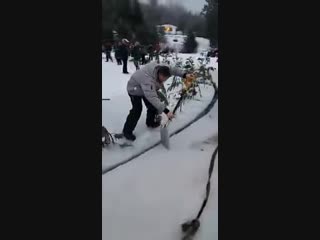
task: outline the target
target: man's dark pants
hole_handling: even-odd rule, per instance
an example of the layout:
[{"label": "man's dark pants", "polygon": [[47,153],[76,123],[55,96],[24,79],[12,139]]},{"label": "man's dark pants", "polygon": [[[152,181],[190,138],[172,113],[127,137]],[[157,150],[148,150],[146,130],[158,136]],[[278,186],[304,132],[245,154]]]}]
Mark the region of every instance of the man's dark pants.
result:
[{"label": "man's dark pants", "polygon": [[116,58],[117,62],[118,65],[122,65],[121,60],[120,58]]},{"label": "man's dark pants", "polygon": [[106,62],[110,61],[108,60],[110,59],[113,63],[113,60],[111,56],[111,52],[110,51],[106,51]]},{"label": "man's dark pants", "polygon": [[123,65],[123,73],[127,73],[128,72],[127,69],[127,64],[128,58],[124,58],[122,59]]},{"label": "man's dark pants", "polygon": [[126,122],[123,129],[123,133],[128,134],[132,134],[137,124],[142,112],[142,101],[143,99],[145,105],[147,108],[147,117],[146,122],[147,126],[151,127],[155,127],[155,120],[158,113],[157,109],[144,97],[138,96],[129,95],[130,99],[131,99],[132,107],[128,116],[127,117]]}]

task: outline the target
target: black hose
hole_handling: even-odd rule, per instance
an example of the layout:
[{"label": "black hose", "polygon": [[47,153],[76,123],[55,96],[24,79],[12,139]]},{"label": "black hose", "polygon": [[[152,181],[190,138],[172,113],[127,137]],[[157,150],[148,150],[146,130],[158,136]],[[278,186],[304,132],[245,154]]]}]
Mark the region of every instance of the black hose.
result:
[{"label": "black hose", "polygon": [[181,225],[182,229],[182,231],[184,234],[182,240],[191,240],[192,238],[198,230],[200,226],[200,223],[199,218],[200,218],[207,203],[209,198],[211,186],[211,178],[214,166],[214,164],[218,150],[218,146],[217,146],[213,153],[210,163],[209,167],[207,184],[206,187],[206,195],[204,200],[198,213],[196,218],[190,221],[186,222]]}]

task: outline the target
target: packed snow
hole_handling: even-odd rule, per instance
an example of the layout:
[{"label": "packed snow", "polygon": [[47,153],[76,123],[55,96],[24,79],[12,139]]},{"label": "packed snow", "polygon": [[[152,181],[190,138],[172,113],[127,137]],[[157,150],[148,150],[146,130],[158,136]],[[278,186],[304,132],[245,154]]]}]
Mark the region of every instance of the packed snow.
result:
[{"label": "packed snow", "polygon": [[[208,169],[211,157],[218,140],[218,101],[214,108],[204,117],[177,135],[170,138],[172,149],[168,151],[159,146],[151,150],[132,161],[108,173],[103,176],[103,210],[102,214],[103,240],[122,240],[126,239],[139,240],[170,240],[181,239],[181,223],[193,219],[199,210],[205,195],[205,189],[208,176]],[[200,219],[201,224],[200,228],[195,236],[194,240],[218,240],[218,161],[216,157],[211,183],[211,191],[207,206]]]},{"label": "packed snow", "polygon": [[[209,165],[213,151],[218,144],[218,100],[209,113],[178,134],[170,138],[170,150],[165,149],[161,144],[131,161],[103,175],[102,180],[102,240],[108,240],[171,240],[182,239],[181,224],[186,221],[195,218],[204,198]],[[133,63],[128,61],[128,70],[130,74],[122,74],[122,66],[118,66],[115,62],[106,62],[103,58],[102,69],[102,97],[112,99],[102,102],[102,124],[112,133],[117,133],[121,131],[127,115],[132,106],[126,90],[127,81],[135,70]],[[146,110],[144,105],[143,112],[135,131],[137,139],[134,143],[134,147],[121,148],[116,145],[110,146],[102,151],[102,170],[106,169],[113,165],[121,162],[160,140],[159,128],[150,130],[145,126]],[[193,240],[218,240],[218,156],[215,161],[214,169],[211,181],[211,191],[207,206],[200,219],[201,225]],[[207,107],[213,97],[214,91],[213,86],[201,86],[202,98],[197,96],[195,100],[189,100],[183,107],[181,112],[177,112],[176,117],[169,126],[169,133],[188,123]],[[202,55],[198,54],[178,54],[181,58],[185,59],[191,56],[196,59]],[[218,85],[218,70],[212,72],[213,81]],[[216,59],[212,57],[210,65],[218,69]],[[173,108],[175,100],[171,99],[169,108]],[[170,85],[171,78],[165,83]]]},{"label": "packed snow", "polygon": [[[103,98],[110,98],[111,100],[102,102],[102,124],[107,128],[110,133],[121,133],[127,116],[131,107],[130,99],[126,91],[126,85],[131,75],[135,70],[134,64],[129,61],[128,64],[129,75],[122,74],[122,66],[111,62],[102,62],[102,75],[103,79],[102,86],[102,94]],[[102,167],[103,171],[119,163],[124,162],[132,156],[137,154],[160,141],[160,128],[154,129],[148,129],[145,123],[146,115],[146,108],[144,107],[141,117],[134,132],[137,138],[137,140],[133,143],[134,147],[128,147],[122,148],[117,145],[110,146],[102,151]],[[214,94],[214,90],[212,86],[208,85],[206,86],[201,86],[201,91],[202,97],[198,96],[193,100],[189,100],[182,108],[182,111],[177,111],[175,119],[170,123],[169,130],[169,134],[183,127],[188,124],[208,106],[212,99]],[[178,99],[171,99],[169,109],[173,110],[173,109]],[[183,58],[187,58],[195,55],[189,54],[179,54],[179,57]],[[215,82],[217,82],[217,70],[212,73]],[[215,59],[212,58],[211,65],[217,67]],[[168,87],[173,79],[171,78],[164,84]],[[176,89],[177,93],[180,89]],[[166,117],[163,113],[164,119]]]}]

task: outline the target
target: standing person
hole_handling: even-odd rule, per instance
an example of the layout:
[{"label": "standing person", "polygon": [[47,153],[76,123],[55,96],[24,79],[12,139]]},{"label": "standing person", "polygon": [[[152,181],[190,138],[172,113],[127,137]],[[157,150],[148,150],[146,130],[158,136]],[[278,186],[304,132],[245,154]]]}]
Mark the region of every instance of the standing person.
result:
[{"label": "standing person", "polygon": [[119,47],[120,54],[123,65],[123,72],[124,74],[128,74],[129,72],[127,70],[127,64],[129,53],[128,47],[129,41],[126,39],[122,39],[122,43]]},{"label": "standing person", "polygon": [[158,42],[155,46],[155,52],[156,60],[159,65],[160,62],[160,56],[159,58],[160,52],[160,45]]},{"label": "standing person", "polygon": [[217,57],[218,55],[218,48],[215,48],[213,52],[213,57]]},{"label": "standing person", "polygon": [[153,60],[153,54],[154,50],[152,45],[151,43],[148,47],[147,51],[149,55],[148,63],[149,62]]},{"label": "standing person", "polygon": [[121,43],[120,41],[116,43],[115,48],[115,57],[118,65],[122,65],[121,58],[120,47]]},{"label": "standing person", "polygon": [[141,63],[142,65],[146,64],[146,60],[145,57],[147,53],[146,48],[145,50],[145,46],[142,45],[141,48]]},{"label": "standing person", "polygon": [[132,108],[130,111],[123,128],[123,134],[125,138],[129,140],[134,141],[136,138],[133,132],[136,126],[141,115],[142,109],[142,99],[147,109],[146,126],[153,128],[159,127],[160,123],[156,121],[156,116],[163,112],[167,115],[169,119],[172,119],[174,115],[169,109],[167,109],[164,103],[162,103],[158,96],[157,92],[163,85],[166,80],[172,75],[183,77],[189,77],[188,74],[181,69],[173,67],[168,66],[163,64],[157,64],[156,62],[152,62],[147,64],[144,68],[138,70],[133,74],[128,82],[127,86],[127,90],[132,104]]},{"label": "standing person", "polygon": [[140,45],[139,42],[135,42],[135,44],[132,50],[131,56],[132,56],[134,60],[134,64],[136,68],[136,70],[139,70],[140,69],[139,65],[139,61],[141,57]]},{"label": "standing person", "polygon": [[102,46],[102,53],[105,53],[105,48],[103,43]]},{"label": "standing person", "polygon": [[113,60],[111,56],[112,46],[110,42],[106,42],[105,47],[106,61],[107,62],[108,62],[110,58],[111,62],[113,62]]}]

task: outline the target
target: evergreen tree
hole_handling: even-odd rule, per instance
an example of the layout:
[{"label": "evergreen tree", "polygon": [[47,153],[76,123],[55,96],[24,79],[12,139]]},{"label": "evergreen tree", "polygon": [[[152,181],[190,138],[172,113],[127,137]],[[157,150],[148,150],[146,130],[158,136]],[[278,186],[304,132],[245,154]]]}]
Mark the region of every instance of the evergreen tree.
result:
[{"label": "evergreen tree", "polygon": [[207,4],[204,7],[202,11],[202,14],[206,17],[207,25],[208,36],[211,42],[211,44],[217,47],[218,45],[218,0],[206,0]]},{"label": "evergreen tree", "polygon": [[117,31],[119,39],[126,38],[129,40],[137,40],[140,42],[150,43],[154,44],[160,37],[160,41],[164,39],[161,35],[157,35],[154,29],[156,25],[160,25],[165,23],[169,23],[177,26],[179,31],[180,30],[187,32],[191,31],[196,32],[197,36],[207,37],[206,24],[206,17],[193,14],[177,4],[167,5],[158,4],[158,0],[150,0],[148,4],[139,2],[139,0],[102,0],[102,35],[103,39],[108,39],[115,38],[112,33],[112,31]]},{"label": "evergreen tree", "polygon": [[131,24],[131,27],[134,31],[136,26],[143,25],[143,16],[141,11],[140,4],[138,1],[139,0],[129,0],[131,4],[130,5],[129,17],[128,21],[129,20]]},{"label": "evergreen tree", "polygon": [[194,53],[196,50],[198,44],[197,43],[195,39],[195,36],[193,32],[191,30],[188,34],[186,41],[184,44],[183,51],[185,53]]},{"label": "evergreen tree", "polygon": [[142,13],[141,6],[138,0],[102,0],[103,37],[106,38],[107,35],[109,39],[110,31],[112,34],[112,30],[115,30],[118,34],[119,39],[126,38],[130,40],[135,40],[148,43],[149,41],[153,41],[157,38],[157,34],[152,28],[152,27],[145,24],[144,18]]},{"label": "evergreen tree", "polygon": [[114,0],[102,0],[102,39],[107,39],[112,40],[113,34],[112,35],[113,28],[113,24],[114,14],[113,10],[114,6]]},{"label": "evergreen tree", "polygon": [[163,28],[160,28],[158,34],[158,41],[165,44],[166,42],[165,32]]},{"label": "evergreen tree", "polygon": [[150,5],[154,7],[157,7],[158,5],[158,0],[150,0]]}]

